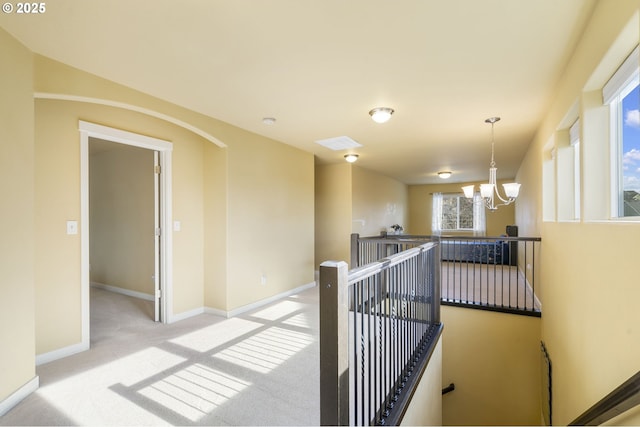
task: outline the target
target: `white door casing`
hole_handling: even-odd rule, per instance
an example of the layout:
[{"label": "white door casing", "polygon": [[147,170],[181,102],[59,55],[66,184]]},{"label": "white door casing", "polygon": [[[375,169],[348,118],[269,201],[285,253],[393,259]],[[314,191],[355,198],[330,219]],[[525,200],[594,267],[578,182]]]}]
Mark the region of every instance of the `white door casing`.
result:
[{"label": "white door casing", "polygon": [[82,347],[89,349],[90,337],[89,288],[90,284],[89,263],[89,138],[92,137],[142,148],[154,150],[161,173],[156,175],[156,197],[160,197],[160,202],[157,207],[158,211],[156,215],[160,231],[157,241],[158,245],[156,257],[159,261],[155,274],[157,282],[156,301],[156,314],[163,323],[171,323],[172,315],[172,236],[171,229],[172,215],[171,208],[172,204],[171,191],[172,156],[173,143],[167,141],[79,120],[81,165],[81,210],[80,221],[81,243],[81,296],[82,318]]},{"label": "white door casing", "polygon": [[160,154],[158,151],[154,151],[154,239],[154,273],[153,277],[154,287],[154,321],[158,322],[165,317],[161,314],[161,300],[162,296],[161,277],[162,255],[161,251],[162,247],[161,241],[162,229],[162,218],[160,206],[161,202],[161,177]]}]

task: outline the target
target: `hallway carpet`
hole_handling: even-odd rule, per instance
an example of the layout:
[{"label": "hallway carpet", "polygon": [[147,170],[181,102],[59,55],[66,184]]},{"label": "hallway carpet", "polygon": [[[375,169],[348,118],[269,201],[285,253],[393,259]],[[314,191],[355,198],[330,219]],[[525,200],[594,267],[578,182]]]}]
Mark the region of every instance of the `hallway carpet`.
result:
[{"label": "hallway carpet", "polygon": [[0,419],[0,425],[318,425],[320,420],[319,391],[318,290],[313,288],[242,315],[230,319],[204,314],[169,325],[152,322],[153,306],[150,302],[91,288],[91,350],[37,367],[41,387]]}]

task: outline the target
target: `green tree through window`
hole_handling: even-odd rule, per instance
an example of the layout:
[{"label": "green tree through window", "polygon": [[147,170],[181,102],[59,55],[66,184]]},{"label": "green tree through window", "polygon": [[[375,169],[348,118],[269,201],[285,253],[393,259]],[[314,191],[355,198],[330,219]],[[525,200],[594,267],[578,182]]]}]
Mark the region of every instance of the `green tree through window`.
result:
[{"label": "green tree through window", "polygon": [[474,224],[473,201],[461,195],[447,195],[443,196],[442,216],[442,230],[473,230]]}]

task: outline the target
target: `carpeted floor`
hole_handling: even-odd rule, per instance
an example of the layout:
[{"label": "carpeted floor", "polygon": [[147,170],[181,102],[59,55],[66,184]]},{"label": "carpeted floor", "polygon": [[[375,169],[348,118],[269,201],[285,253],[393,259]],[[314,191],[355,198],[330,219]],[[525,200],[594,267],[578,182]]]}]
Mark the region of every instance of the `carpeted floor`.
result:
[{"label": "carpeted floor", "polygon": [[442,284],[441,291],[441,298],[448,301],[531,310],[541,310],[541,305],[527,279],[517,267],[502,265],[489,265],[476,263],[456,262],[442,262],[441,277]]},{"label": "carpeted floor", "polygon": [[170,325],[157,324],[152,321],[153,303],[93,288],[91,292],[91,350],[37,367],[41,387],[0,419],[0,425],[316,425],[320,422],[319,393],[318,292],[316,287],[235,318],[227,319],[211,315],[201,315]]}]

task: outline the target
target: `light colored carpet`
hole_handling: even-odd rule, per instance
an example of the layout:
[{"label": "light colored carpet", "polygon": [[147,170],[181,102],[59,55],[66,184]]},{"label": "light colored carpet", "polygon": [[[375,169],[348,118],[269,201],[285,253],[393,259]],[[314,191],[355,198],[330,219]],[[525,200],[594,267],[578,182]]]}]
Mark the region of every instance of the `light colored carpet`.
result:
[{"label": "light colored carpet", "polygon": [[442,262],[441,266],[441,298],[448,301],[532,310],[531,309],[541,310],[541,306],[530,285],[522,273],[516,266],[500,265],[489,265],[476,263],[456,262]]},{"label": "light colored carpet", "polygon": [[246,314],[227,319],[211,315],[201,315],[170,325],[157,324],[152,321],[153,303],[97,289],[91,289],[91,350],[37,367],[41,387],[0,419],[0,425],[318,425],[320,420],[319,391],[318,290],[313,288]]}]

